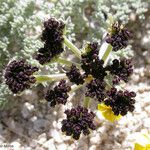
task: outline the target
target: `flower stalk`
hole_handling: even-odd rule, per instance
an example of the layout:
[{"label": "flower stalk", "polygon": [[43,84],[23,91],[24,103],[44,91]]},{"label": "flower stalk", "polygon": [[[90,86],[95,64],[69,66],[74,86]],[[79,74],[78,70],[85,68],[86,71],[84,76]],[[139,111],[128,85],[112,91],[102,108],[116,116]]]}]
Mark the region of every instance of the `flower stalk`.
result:
[{"label": "flower stalk", "polygon": [[79,58],[81,58],[81,52],[73,43],[68,40],[66,36],[64,36],[64,42],[68,48],[70,48],[73,53]]},{"label": "flower stalk", "polygon": [[113,48],[110,44],[107,46],[107,47],[105,52],[103,56],[102,55],[102,59],[105,63],[107,59]]},{"label": "flower stalk", "polygon": [[91,99],[90,97],[84,97],[84,101],[83,104],[85,108],[89,108]]},{"label": "flower stalk", "polygon": [[36,82],[39,83],[50,81],[58,81],[62,79],[66,79],[66,77],[67,79],[66,74],[52,74],[50,75],[34,75],[35,79],[36,77]]},{"label": "flower stalk", "polygon": [[83,85],[79,84],[81,85],[72,85],[71,87],[71,91],[69,93],[71,94],[76,91],[83,87]]},{"label": "flower stalk", "polygon": [[54,61],[68,66],[69,66],[69,67],[73,65],[71,64],[73,64],[80,68],[80,64],[78,64],[78,63],[67,60],[60,57],[58,58]]}]

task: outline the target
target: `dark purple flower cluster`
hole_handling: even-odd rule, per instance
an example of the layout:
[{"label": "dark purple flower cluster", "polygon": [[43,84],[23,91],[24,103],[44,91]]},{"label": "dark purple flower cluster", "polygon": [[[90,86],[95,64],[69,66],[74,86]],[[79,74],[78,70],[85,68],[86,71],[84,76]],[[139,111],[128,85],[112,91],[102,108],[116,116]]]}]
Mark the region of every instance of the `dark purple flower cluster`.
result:
[{"label": "dark purple flower cluster", "polygon": [[50,18],[50,19],[44,22],[44,29],[42,33],[42,37],[41,38],[44,43],[44,47],[39,49],[36,58],[39,62],[40,64],[44,64],[50,62],[52,58],[53,58],[58,55],[64,51],[63,44],[63,39],[64,41],[63,35],[63,31],[65,27],[65,24],[61,21],[59,21],[54,18]]},{"label": "dark purple flower cluster", "polygon": [[126,90],[124,91],[119,90],[118,92],[116,88],[111,88],[110,92],[109,90],[107,94],[110,97],[108,98],[103,102],[106,104],[106,105],[111,107],[113,112],[114,112],[115,115],[117,115],[121,114],[122,116],[126,115],[128,111],[133,112],[133,111],[135,107],[134,108],[135,101],[134,97],[136,96],[135,92],[130,92]]},{"label": "dark purple flower cluster", "polygon": [[99,51],[98,47],[98,43],[92,43],[88,45],[86,54],[82,54],[81,66],[84,71],[85,71],[85,75],[91,75],[95,78],[103,80],[106,75],[107,75],[106,72],[105,68],[103,67],[104,61],[99,59],[98,53]]},{"label": "dark purple flower cluster", "polygon": [[49,103],[50,101],[50,106],[53,107],[57,104],[66,104],[67,100],[67,99],[69,96],[67,92],[69,92],[71,89],[72,88],[68,85],[67,85],[65,80],[61,80],[57,86],[56,85],[52,91],[52,89],[48,90],[45,96],[45,98]]},{"label": "dark purple flower cluster", "polygon": [[133,72],[133,68],[132,61],[133,60],[124,58],[120,60],[115,59],[115,61],[114,59],[112,65],[107,66],[107,70],[110,71],[111,74],[114,75],[113,84],[118,84],[120,80],[123,80],[124,82],[128,82],[128,79]]},{"label": "dark purple flower cluster", "polygon": [[103,80],[97,79],[93,79],[91,82],[86,85],[87,90],[86,91],[85,95],[89,97],[97,99],[99,102],[102,102],[106,96],[106,89],[105,91],[106,84]]},{"label": "dark purple flower cluster", "polygon": [[38,71],[38,68],[37,67],[33,67],[25,62],[26,61],[21,59],[19,60],[15,60],[9,63],[5,70],[5,74],[4,75],[6,84],[7,84],[9,88],[13,93],[17,93],[21,92],[26,89],[30,88],[30,85],[36,82],[36,80],[34,76],[33,75],[34,72]]},{"label": "dark purple flower cluster", "polygon": [[121,26],[123,25],[121,25],[117,22],[118,23],[114,23],[112,26],[111,33],[107,34],[106,38],[106,42],[112,45],[113,49],[113,51],[117,51],[126,47],[127,47],[128,43],[128,41],[132,36],[132,34],[125,28]]},{"label": "dark purple flower cluster", "polygon": [[65,112],[66,116],[67,114],[67,119],[64,119],[62,122],[62,127],[61,129],[63,133],[64,131],[67,136],[71,136],[76,140],[78,140],[80,136],[81,133],[83,132],[84,135],[88,135],[90,132],[90,130],[95,130],[96,128],[93,122],[93,120],[95,116],[96,115],[92,112],[88,112],[88,109],[80,106],[76,107],[78,108],[73,108],[70,110],[67,109]]},{"label": "dark purple flower cluster", "polygon": [[70,81],[78,85],[81,84],[85,83],[84,82],[84,78],[82,74],[81,76],[80,70],[74,65],[73,64],[68,72],[66,72],[66,74]]}]

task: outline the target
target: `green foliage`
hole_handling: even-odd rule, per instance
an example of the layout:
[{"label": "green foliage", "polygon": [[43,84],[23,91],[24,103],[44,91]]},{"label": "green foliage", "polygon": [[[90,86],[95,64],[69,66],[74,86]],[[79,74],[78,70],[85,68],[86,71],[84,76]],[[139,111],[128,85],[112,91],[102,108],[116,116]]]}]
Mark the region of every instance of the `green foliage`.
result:
[{"label": "green foliage", "polygon": [[148,0],[125,0],[127,1],[121,0],[92,0],[94,1],[88,0],[58,0],[54,7],[52,9],[48,9],[48,7],[45,7],[48,13],[52,13],[52,15],[60,17],[67,20],[69,16],[70,21],[71,19],[71,26],[75,27],[71,29],[74,34],[75,33],[76,40],[82,41],[85,40],[92,41],[93,39],[101,41],[102,37],[102,36],[107,29],[107,25],[106,18],[107,20],[109,14],[111,14],[114,18],[118,20],[118,19],[124,23],[128,23],[129,19],[130,19],[130,15],[135,14],[139,19],[143,20],[144,18],[144,14],[148,9],[149,4]]},{"label": "green foliage", "polygon": [[[31,58],[32,55],[39,46],[40,48],[40,42],[37,38],[37,34],[35,38],[35,28],[37,25],[37,21],[35,18],[35,4],[33,0],[27,0],[23,1],[19,0],[1,0],[0,3],[0,53],[0,77],[2,81],[3,68],[4,69],[6,64],[14,57],[22,57],[31,61],[32,57]],[[9,91],[6,87],[5,84],[1,83],[0,92],[0,104],[2,105],[5,103],[2,103],[9,99],[8,93],[9,95]]]}]

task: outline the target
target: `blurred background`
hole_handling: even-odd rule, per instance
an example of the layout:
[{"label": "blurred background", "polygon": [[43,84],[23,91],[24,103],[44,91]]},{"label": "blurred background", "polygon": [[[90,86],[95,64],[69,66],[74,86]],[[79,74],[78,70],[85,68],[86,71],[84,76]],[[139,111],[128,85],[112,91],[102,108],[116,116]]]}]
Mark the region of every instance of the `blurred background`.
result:
[{"label": "blurred background", "polygon": [[[150,48],[150,0],[68,0],[0,0],[0,119],[0,143],[7,143],[15,145],[16,149],[21,150],[97,150],[132,150],[138,134],[146,133],[150,132]],[[67,106],[58,106],[52,109],[47,104],[42,101],[45,89],[53,84],[41,84],[37,85],[30,90],[26,90],[23,94],[13,96],[4,83],[3,75],[3,71],[9,61],[13,58],[24,58],[30,63],[39,66],[41,72],[46,74],[51,73],[61,72],[61,65],[56,64],[52,64],[42,67],[37,61],[33,59],[35,53],[43,44],[40,39],[43,25],[43,21],[51,17],[55,17],[59,19],[65,20],[67,32],[67,36],[77,47],[82,48],[82,47],[86,41],[96,41],[100,43],[104,34],[107,30],[107,20],[110,13],[115,19],[124,24],[133,34],[133,38],[130,42],[130,44],[124,51],[124,53],[117,53],[117,56],[122,56],[133,57],[135,68],[134,73],[129,83],[124,87],[134,91],[137,93],[135,110],[133,114],[129,114],[116,123],[110,123],[102,119],[103,124],[98,129],[87,137],[83,137],[77,142],[76,142],[62,134],[60,130],[61,126],[60,120],[64,117],[63,112]],[[77,94],[73,96],[72,101],[69,101],[67,105],[70,107],[75,104],[79,104],[81,100],[80,95],[83,91],[77,91]],[[79,61],[73,57],[71,52],[68,52],[62,56]]]}]

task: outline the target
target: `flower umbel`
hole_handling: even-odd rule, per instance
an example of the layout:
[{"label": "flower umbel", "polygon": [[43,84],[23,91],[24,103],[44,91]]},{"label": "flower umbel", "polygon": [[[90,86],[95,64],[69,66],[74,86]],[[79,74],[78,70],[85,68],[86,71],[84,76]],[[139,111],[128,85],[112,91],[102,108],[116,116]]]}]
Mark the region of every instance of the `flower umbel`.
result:
[{"label": "flower umbel", "polygon": [[41,65],[42,63],[42,65],[51,61],[51,59],[58,55],[64,51],[63,44],[63,39],[64,41],[63,35],[63,31],[65,27],[65,24],[61,21],[59,21],[54,18],[52,18],[48,19],[48,20],[44,22],[44,29],[42,33],[42,37],[41,38],[44,43],[44,47],[39,49],[38,52],[37,56],[36,54],[36,59],[38,60]]},{"label": "flower umbel", "polygon": [[122,58],[121,60],[115,59],[113,61],[112,65],[107,66],[107,70],[109,70],[112,75],[115,75],[113,80],[113,84],[115,84],[119,83],[120,80],[123,80],[124,82],[128,82],[128,78],[130,77],[133,72],[133,68],[132,61],[131,59]]},{"label": "flower umbel", "polygon": [[[34,72],[38,71],[38,67],[33,67],[25,62],[25,60],[15,60],[8,64],[5,70],[5,74],[4,75],[6,83],[11,91],[14,93],[18,93],[24,90],[29,88],[31,84],[36,82],[37,84],[42,83],[48,82],[61,81],[52,89],[48,89],[44,97],[51,107],[55,107],[56,105],[61,104],[65,105],[69,96],[74,96],[74,94],[78,94],[76,91],[81,88],[83,89],[78,93],[83,95],[79,95],[80,98],[83,98],[83,106],[78,106],[74,108],[65,110],[65,113],[67,117],[62,121],[62,125],[61,129],[67,136],[71,136],[73,139],[78,140],[81,134],[89,135],[91,131],[96,129],[94,122],[99,126],[99,122],[93,111],[89,111],[91,99],[95,99],[101,104],[98,104],[98,109],[106,119],[112,122],[117,120],[128,113],[128,111],[133,112],[134,108],[135,101],[134,97],[137,95],[133,92],[118,90],[113,86],[119,83],[120,79],[127,83],[129,78],[133,71],[133,66],[130,59],[122,58],[124,59],[117,59],[113,60],[112,64],[108,65],[109,57],[112,51],[117,51],[127,46],[129,38],[131,38],[131,33],[125,28],[121,25],[117,23],[113,24],[109,33],[108,33],[104,42],[103,41],[100,49],[97,42],[89,43],[81,50],[79,49],[67,38],[65,33],[70,33],[65,30],[65,24],[61,21],[54,18],[51,18],[44,22],[44,27],[41,38],[44,46],[39,49],[36,55],[36,59],[42,65],[50,62],[53,63],[61,63],[69,67],[68,71],[59,68],[59,65],[55,65],[53,71],[54,73],[57,69],[57,73],[51,74],[51,68],[49,74],[47,74],[48,69],[47,65],[44,71],[43,68],[41,68],[40,74],[33,75]],[[72,60],[65,60],[67,59],[62,57],[68,55],[63,55],[59,56],[64,50],[65,47],[73,52],[78,59],[74,59],[75,61],[80,60],[77,62],[72,62]],[[70,82],[77,85],[71,86]],[[146,148],[150,147],[146,144]],[[41,74],[45,72],[46,70],[46,74]]]},{"label": "flower umbel", "polygon": [[86,85],[86,91],[85,95],[89,97],[94,98],[100,102],[102,102],[106,96],[106,91],[105,90],[106,84],[103,80],[97,79],[93,79],[91,82]]},{"label": "flower umbel", "polygon": [[95,78],[101,79],[105,79],[103,78],[107,75],[106,72],[105,68],[103,67],[104,61],[99,59],[98,52],[99,54],[98,43],[91,43],[87,46],[86,51],[86,53],[82,54],[81,66],[84,71],[85,71],[85,75],[91,75]]},{"label": "flower umbel", "polygon": [[30,88],[30,85],[36,82],[36,80],[34,76],[33,75],[34,72],[38,71],[38,68],[37,67],[33,67],[25,62],[26,61],[21,59],[19,60],[15,60],[9,63],[7,67],[6,68],[4,76],[5,77],[5,81],[11,91],[16,94],[17,93],[21,92],[26,89]]},{"label": "flower umbel", "polygon": [[127,30],[129,29],[127,29],[121,25],[117,22],[113,24],[111,28],[110,33],[107,34],[106,38],[106,42],[112,45],[113,49],[113,51],[117,51],[122,49],[126,47],[127,47],[128,43],[128,41],[132,36],[132,34]]},{"label": "flower umbel", "polygon": [[74,65],[73,64],[68,72],[66,72],[66,74],[70,81],[78,85],[81,84],[85,83],[84,82],[84,79],[82,74],[81,76],[80,70]]},{"label": "flower umbel", "polygon": [[48,90],[45,96],[45,98],[49,103],[50,101],[50,106],[53,107],[57,104],[66,104],[67,100],[67,99],[69,96],[67,92],[69,92],[71,89],[72,88],[68,85],[67,85],[65,80],[61,80],[57,86],[56,85],[52,91],[52,89]]},{"label": "flower umbel", "polygon": [[126,90],[124,91],[119,90],[118,92],[116,88],[111,88],[111,90],[107,92],[107,95],[110,97],[108,98],[104,101],[105,105],[110,106],[115,115],[117,115],[121,114],[122,116],[126,115],[128,111],[133,112],[134,108],[135,101],[134,97],[136,96],[135,92],[130,92]]},{"label": "flower umbel", "polygon": [[65,112],[66,116],[67,114],[67,119],[64,119],[62,122],[62,127],[61,129],[63,133],[64,131],[66,135],[71,136],[76,140],[78,140],[80,136],[81,133],[83,132],[84,135],[86,135],[90,134],[90,130],[95,130],[96,127],[95,126],[93,122],[93,120],[95,116],[96,115],[92,112],[88,112],[88,110],[89,109],[79,106],[75,108],[70,109],[72,110],[67,109]]}]

